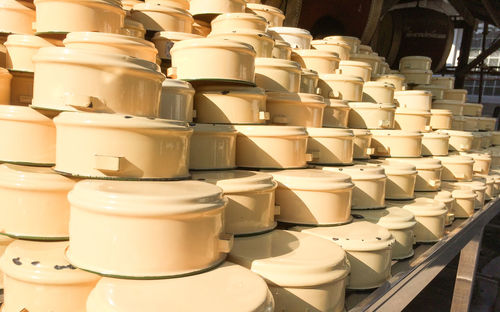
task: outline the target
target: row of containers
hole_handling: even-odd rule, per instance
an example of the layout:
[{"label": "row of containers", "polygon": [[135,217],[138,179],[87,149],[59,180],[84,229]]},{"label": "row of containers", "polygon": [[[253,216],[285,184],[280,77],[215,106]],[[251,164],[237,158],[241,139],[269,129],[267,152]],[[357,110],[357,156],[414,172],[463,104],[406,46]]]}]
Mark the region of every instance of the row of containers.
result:
[{"label": "row of containers", "polygon": [[345,289],[362,290],[377,288],[390,278],[391,260],[413,257],[413,244],[439,242],[455,218],[467,218],[500,193],[500,133],[494,132],[495,119],[482,117],[482,104],[465,103],[466,91],[453,89],[453,78],[432,76],[429,58],[418,56],[402,58],[399,71],[389,69],[384,60],[355,37],[333,36],[314,41],[307,30],[282,26],[284,15],[274,7],[240,1],[169,0],[140,2],[98,1],[0,1],[0,29],[4,34],[5,68],[0,71],[0,107],[0,145],[0,204],[0,223],[3,251],[0,267],[4,273],[4,311],[186,311],[344,311]]}]

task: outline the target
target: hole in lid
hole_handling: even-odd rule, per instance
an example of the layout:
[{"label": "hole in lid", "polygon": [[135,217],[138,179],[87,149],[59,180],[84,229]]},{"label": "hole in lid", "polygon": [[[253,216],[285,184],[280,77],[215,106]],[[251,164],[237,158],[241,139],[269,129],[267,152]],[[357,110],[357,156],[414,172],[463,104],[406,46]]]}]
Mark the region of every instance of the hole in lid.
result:
[{"label": "hole in lid", "polygon": [[352,214],[352,217],[355,219],[363,219],[365,218],[361,215],[357,214]]},{"label": "hole in lid", "polygon": [[124,117],[124,118],[129,119],[134,117],[132,116],[127,115],[125,116]]},{"label": "hole in lid", "polygon": [[338,241],[340,239],[333,237],[335,238],[332,238],[333,241]]},{"label": "hole in lid", "polygon": [[34,266],[38,266],[40,263],[40,261],[34,261],[30,263]]},{"label": "hole in lid", "polygon": [[22,262],[20,261],[20,257],[15,257],[17,258],[13,258],[12,261],[14,264],[18,265],[22,265]]},{"label": "hole in lid", "polygon": [[376,237],[377,240],[383,240],[379,237]]},{"label": "hole in lid", "polygon": [[230,93],[230,91],[228,90],[223,90],[225,91],[221,91],[222,96],[223,95],[226,95]]}]

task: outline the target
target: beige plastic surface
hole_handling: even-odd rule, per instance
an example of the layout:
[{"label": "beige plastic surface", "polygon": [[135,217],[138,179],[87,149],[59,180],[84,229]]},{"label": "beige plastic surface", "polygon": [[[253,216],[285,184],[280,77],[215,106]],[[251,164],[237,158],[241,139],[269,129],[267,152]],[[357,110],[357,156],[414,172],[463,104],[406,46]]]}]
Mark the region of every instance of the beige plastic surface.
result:
[{"label": "beige plastic surface", "polygon": [[194,131],[190,141],[189,160],[189,168],[192,170],[205,170],[228,169],[232,169],[236,167],[236,141],[237,133],[232,126],[226,125],[198,124],[193,126]]}]

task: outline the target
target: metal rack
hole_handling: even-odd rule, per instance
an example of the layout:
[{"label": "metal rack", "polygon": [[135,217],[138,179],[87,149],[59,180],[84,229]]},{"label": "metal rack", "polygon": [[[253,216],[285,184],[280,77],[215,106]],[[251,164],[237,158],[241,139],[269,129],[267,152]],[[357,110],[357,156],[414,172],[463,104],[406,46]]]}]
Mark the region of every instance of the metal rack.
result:
[{"label": "metal rack", "polygon": [[486,204],[483,209],[479,210],[470,218],[455,220],[452,226],[447,229],[448,233],[442,240],[432,245],[428,244],[421,244],[415,247],[415,254],[413,258],[400,261],[394,261],[392,267],[392,278],[382,286],[371,292],[348,292],[345,297],[348,312],[375,311],[400,311],[410,303],[460,251],[460,256],[453,297],[451,312],[468,311],[472,292],[475,271],[484,228],[500,211],[500,199],[498,198]]}]

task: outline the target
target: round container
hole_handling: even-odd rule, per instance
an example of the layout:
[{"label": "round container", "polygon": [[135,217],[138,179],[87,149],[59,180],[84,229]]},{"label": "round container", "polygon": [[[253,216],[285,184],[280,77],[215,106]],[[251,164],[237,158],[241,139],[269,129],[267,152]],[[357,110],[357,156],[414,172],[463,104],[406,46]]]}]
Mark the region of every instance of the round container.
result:
[{"label": "round container", "polygon": [[57,0],[36,0],[34,3],[36,7],[36,21],[33,25],[33,29],[36,29],[37,33],[66,33],[80,31],[86,31],[110,33],[119,33],[124,21],[125,13],[121,6],[120,2],[116,0],[95,0],[85,1],[65,0],[61,1]]},{"label": "round container", "polygon": [[266,32],[268,25],[267,21],[264,17],[251,13],[226,13],[218,16],[211,21],[211,34],[224,33],[228,33],[234,30],[243,29],[249,29],[256,30],[262,32]]},{"label": "round container", "polygon": [[225,13],[241,13],[245,12],[245,6],[246,2],[243,0],[213,0],[209,2],[205,0],[190,0],[190,10],[191,14],[201,19],[210,21],[217,15]]},{"label": "round container", "polygon": [[7,105],[11,103],[11,84],[12,78],[13,76],[5,69],[0,67],[0,105]]},{"label": "round container", "polygon": [[440,160],[425,157],[423,158],[390,158],[386,159],[391,163],[403,163],[415,165],[417,172],[417,176],[415,186],[415,192],[428,192],[439,191],[441,186],[441,178],[443,167]]},{"label": "round container", "polygon": [[52,166],[55,162],[56,136],[56,130],[54,124],[51,119],[28,107],[8,105],[0,105],[0,131],[5,134],[1,136],[0,143],[4,148],[0,149],[0,161],[37,166]]},{"label": "round container", "polygon": [[[308,30],[294,27],[270,27],[269,30],[273,32],[273,37],[278,38],[276,39],[281,39],[287,42],[291,45],[292,49],[310,49],[311,47],[312,35]],[[249,8],[252,9],[252,7]]]},{"label": "round container", "polygon": [[10,85],[10,105],[27,106],[32,103],[34,83],[34,72],[10,71],[12,78]]},{"label": "round container", "polygon": [[385,195],[385,199],[392,200],[408,200],[414,198],[414,192],[417,174],[416,166],[409,163],[397,162],[396,161],[392,162],[381,160],[374,160],[367,163],[369,165],[381,166],[385,171],[387,178]]},{"label": "round container", "polygon": [[339,167],[323,167],[322,169],[330,172],[343,173],[350,176],[352,181],[354,184],[354,188],[352,192],[352,200],[351,209],[353,210],[366,209],[376,209],[385,207],[385,201],[386,183],[387,177],[385,173],[384,168],[376,166],[358,165],[353,166]]},{"label": "round container", "polygon": [[473,175],[473,166],[474,162],[473,158],[465,156],[453,156],[449,156],[433,157],[441,161],[443,166],[443,170],[441,179],[444,181],[472,181]]},{"label": "round container", "polygon": [[475,206],[475,201],[478,195],[471,189],[460,189],[456,190],[450,189],[452,195],[455,200],[453,207],[453,211],[455,218],[460,219],[469,218],[474,214]]},{"label": "round container", "polygon": [[275,311],[342,311],[344,307],[345,289],[350,268],[345,252],[338,246],[324,239],[297,232],[277,230],[269,233],[255,236],[235,238],[234,246],[229,256],[230,261],[248,268],[266,280],[269,288],[274,297],[275,303]]},{"label": "round container", "polygon": [[[323,40],[325,39],[321,40],[315,40],[311,41],[311,44],[314,49],[328,51],[337,53],[340,59],[340,60],[344,61],[349,60],[351,50],[351,46],[347,42],[338,40],[339,41]],[[370,70],[371,72],[371,67]]]},{"label": "round container", "polygon": [[385,209],[369,210],[360,210],[355,213],[356,220],[364,220],[378,225],[388,230],[391,234],[395,241],[392,247],[392,259],[400,260],[412,257],[414,253],[413,247],[414,241],[414,237],[413,228],[415,227],[416,223],[413,213],[399,207],[390,207]]},{"label": "round container", "polygon": [[167,60],[171,60],[171,55],[170,51],[175,43],[180,41],[192,39],[198,39],[202,38],[202,36],[195,34],[181,32],[167,31],[162,31],[160,32],[156,32],[151,40],[156,48],[158,52],[158,57]]},{"label": "round container", "polygon": [[263,17],[267,20],[269,27],[279,27],[283,26],[283,22],[285,18],[285,16],[281,10],[273,6],[260,4],[256,3],[246,3],[247,11]]},{"label": "round container", "polygon": [[238,167],[255,168],[281,168],[285,169],[306,167],[306,161],[311,159],[310,155],[306,155],[307,143],[307,134],[306,129],[302,127],[280,126],[234,126],[238,132],[236,150],[236,164]]},{"label": "round container", "polygon": [[430,125],[432,129],[437,130],[442,129],[444,130],[451,129],[452,125],[452,113],[450,110],[440,109],[431,109],[430,112],[431,112]]},{"label": "round container", "polygon": [[362,101],[367,102],[383,104],[392,104],[394,101],[394,92],[395,88],[393,84],[383,82],[371,81],[366,81],[363,86],[363,92]]},{"label": "round container", "polygon": [[376,81],[380,82],[384,82],[393,84],[395,87],[395,92],[400,92],[404,90],[405,80],[405,76],[398,74],[382,74],[384,75],[379,75],[376,80]]},{"label": "round container", "polygon": [[74,185],[74,181],[55,173],[49,168],[21,166],[17,165],[3,164],[0,168],[0,215],[2,219],[1,233],[17,239],[42,240],[68,240],[69,206],[67,195]]},{"label": "round container", "polygon": [[0,10],[0,32],[3,33],[26,34],[34,34],[33,24],[35,21],[35,7],[31,1],[2,0],[2,10]]},{"label": "round container", "polygon": [[354,141],[353,158],[356,160],[370,159],[370,157],[373,153],[373,148],[371,148],[371,143],[372,135],[369,130],[359,129],[352,129],[354,136]]},{"label": "round container", "polygon": [[376,55],[367,54],[359,53],[351,53],[349,59],[353,61],[358,61],[365,62],[370,64],[372,68],[371,76],[373,79],[376,78],[379,72],[380,62],[381,62],[380,58]]},{"label": "round container", "polygon": [[[204,38],[198,39],[184,40],[176,43],[170,51],[172,59],[172,67],[175,69],[169,69],[172,78],[176,78],[186,80],[215,80],[232,81],[250,84],[254,84],[255,60],[256,53],[252,46],[248,44],[229,40],[223,40]],[[221,67],[220,60],[225,60]]]},{"label": "round container", "polygon": [[71,240],[66,256],[71,263],[78,267],[110,277],[149,278],[163,278],[204,271],[218,265],[224,260],[232,245],[232,236],[225,234],[223,214],[227,201],[223,197],[221,188],[199,181],[151,182],[119,181],[85,180],[77,183],[68,196],[71,206],[71,220],[69,228]]},{"label": "round container", "polygon": [[[8,246],[8,245],[14,241],[15,240],[7,236],[1,235],[0,236],[0,257],[4,254],[5,250]],[[3,278],[3,274],[2,272],[0,279],[0,286],[3,290],[4,289]]]},{"label": "round container", "polygon": [[436,85],[444,87],[446,89],[453,89],[454,87],[455,79],[454,77],[446,76],[448,77],[442,76],[434,76],[436,77],[432,77],[431,82],[434,85]]},{"label": "round container", "polygon": [[9,35],[6,42],[4,44],[7,50],[6,59],[6,68],[19,71],[34,72],[34,66],[32,60],[33,56],[37,53],[40,48],[53,46],[53,44],[46,40],[40,37],[32,35]]},{"label": "round container", "polygon": [[415,215],[416,224],[413,230],[415,235],[415,241],[422,243],[430,243],[439,241],[445,235],[445,222],[447,217],[448,211],[445,204],[440,201],[433,199],[421,197],[409,202],[393,202],[391,203],[409,211]]},{"label": "round container", "polygon": [[432,108],[435,109],[440,109],[449,110],[453,113],[451,114],[458,116],[462,116],[463,112],[464,104],[458,101],[450,100],[434,100],[432,104]]},{"label": "round container", "polygon": [[[131,36],[139,38],[144,39],[146,32],[146,30],[142,24],[142,23],[138,22],[134,20],[130,17],[126,16],[124,20],[124,25],[121,29],[119,33],[124,35]],[[124,3],[124,1],[122,1],[122,5],[126,5]],[[137,3],[141,3],[138,0],[137,1]],[[136,4],[135,2],[132,6]],[[132,9],[132,7],[129,8]]]},{"label": "round container", "polygon": [[358,221],[346,225],[331,227],[299,228],[295,228],[302,232],[320,237],[337,244],[345,250],[348,259],[351,265],[351,270],[348,283],[347,288],[359,290],[376,288],[385,283],[391,276],[391,269],[392,247],[395,241],[390,232],[381,226],[365,221]]},{"label": "round container", "polygon": [[227,169],[232,169],[236,167],[236,141],[237,133],[231,125],[225,125],[203,124],[198,123],[193,126],[194,131],[190,143],[190,151],[189,168],[192,170],[204,170]]},{"label": "round container", "polygon": [[[75,113],[65,112],[53,119],[57,129],[56,164],[55,170],[66,175],[91,178],[158,180],[188,178],[190,138],[193,130],[182,122],[159,119],[153,119],[116,114]],[[158,164],[170,164],[164,166]]]},{"label": "round container", "polygon": [[473,179],[476,180],[476,179],[484,183],[486,187],[485,194],[485,200],[491,200],[495,198],[496,197],[494,189],[494,186],[495,180],[493,176],[486,174],[477,174],[476,172]]},{"label": "round container", "polygon": [[478,129],[484,131],[494,131],[496,128],[496,118],[488,117],[482,117],[478,118]]},{"label": "round container", "polygon": [[306,68],[314,70],[320,74],[333,74],[339,66],[340,59],[338,53],[329,51],[322,50],[306,49],[295,49],[293,54],[292,59],[296,58],[299,64],[304,64]]},{"label": "round container", "polygon": [[452,116],[452,124],[451,129],[454,130],[462,131],[465,130],[465,124],[466,122],[463,116]]},{"label": "round container", "polygon": [[223,40],[227,39],[229,40],[243,42],[251,45],[255,49],[256,53],[256,57],[261,58],[271,58],[274,45],[274,41],[271,36],[264,31],[249,29],[235,29],[227,32],[221,33],[212,31],[208,36],[208,38]]},{"label": "round container", "polygon": [[0,261],[0,266],[4,274],[4,302],[1,310],[5,312],[32,311],[71,311],[80,312],[87,311],[85,307],[88,295],[96,284],[100,276],[77,269],[64,258],[64,251],[69,242],[38,242],[18,240],[8,246]]},{"label": "round container", "polygon": [[189,122],[193,122],[193,99],[195,91],[189,83],[181,80],[167,79],[163,81],[160,101],[159,114],[159,118]]},{"label": "round container", "polygon": [[276,190],[276,204],[280,206],[280,215],[275,217],[278,221],[295,224],[316,225],[330,225],[347,223],[351,221],[351,199],[354,185],[348,175],[335,172],[331,172],[315,169],[304,169],[302,170],[292,170],[274,171],[270,172],[278,183],[278,187]]},{"label": "round container", "polygon": [[300,88],[300,82],[301,68],[299,64],[293,61],[271,58],[255,58],[255,81],[258,86],[268,91],[298,93]]},{"label": "round container", "polygon": [[432,71],[430,70],[404,69],[406,70],[401,70],[401,74],[405,76],[406,82],[408,84],[430,84],[432,75]]},{"label": "round container", "polygon": [[307,93],[316,94],[318,90],[317,86],[318,84],[319,77],[317,72],[313,70],[307,69],[302,69],[301,71],[300,86],[300,93]]},{"label": "round container", "polygon": [[161,90],[161,86],[164,76],[159,72],[156,64],[144,60],[116,54],[58,47],[41,48],[33,59],[35,65],[36,77],[34,81],[33,107],[51,110],[65,111],[88,110],[98,112],[120,113],[151,117],[157,117]]},{"label": "round container", "polygon": [[374,155],[377,156],[402,157],[420,157],[422,149],[422,139],[423,135],[417,131],[389,130],[372,130],[372,141],[371,145],[374,149]]},{"label": "round container", "polygon": [[202,123],[235,124],[264,124],[269,118],[269,114],[266,110],[266,95],[263,89],[254,87],[215,85],[201,86],[196,88],[196,93],[194,97],[194,102],[196,113],[196,121]]},{"label": "round container", "polygon": [[362,102],[351,102],[348,104],[351,109],[349,115],[348,124],[349,128],[370,129],[389,129],[394,128],[394,123],[396,106],[391,104],[378,104]]},{"label": "round container", "polygon": [[339,64],[339,69],[337,72],[340,74],[359,77],[363,79],[364,83],[370,81],[372,68],[370,64],[371,63],[356,61],[342,60]]},{"label": "round container", "polygon": [[291,45],[287,42],[283,40],[275,39],[275,44],[273,50],[272,56],[273,58],[289,60],[291,59],[292,50]]},{"label": "round container", "polygon": [[337,74],[328,74],[326,75],[320,75],[318,85],[320,93],[323,97],[328,98],[340,99],[348,101],[361,101],[363,93],[363,82],[362,78],[354,76],[345,75]]},{"label": "round container", "polygon": [[111,312],[156,311],[165,309],[171,311],[189,310],[194,311],[212,310],[217,311],[226,310],[242,312],[246,311],[261,312],[273,311],[274,305],[273,298],[264,280],[247,269],[229,262],[224,262],[221,266],[211,271],[201,274],[172,279],[152,280],[139,280],[102,278],[90,294],[87,303],[87,312],[97,312],[106,311]]},{"label": "round container", "polygon": [[431,130],[430,124],[430,120],[431,114],[427,111],[410,109],[398,107],[395,112],[395,129],[409,131],[427,131]]},{"label": "round container", "polygon": [[448,89],[444,91],[443,99],[448,100],[460,101],[461,103],[465,103],[467,99],[467,90],[465,89]]},{"label": "round container", "polygon": [[294,126],[313,127],[321,127],[323,120],[323,112],[325,105],[323,97],[314,94],[304,93],[272,92],[267,92],[267,103],[266,101],[267,110],[270,115],[270,122],[274,124],[278,124]]},{"label": "round container", "polygon": [[474,161],[473,169],[474,173],[481,174],[487,174],[489,173],[492,160],[492,157],[487,153],[464,153],[464,156],[471,157]]},{"label": "round container", "polygon": [[426,84],[421,84],[414,86],[414,90],[422,90],[431,92],[433,101],[434,100],[443,100],[444,98],[444,92],[446,88],[440,85]]},{"label": "round container", "polygon": [[422,156],[447,156],[448,152],[450,136],[445,133],[429,132],[425,132],[427,133],[423,133],[422,144]]},{"label": "round container", "polygon": [[426,70],[430,70],[431,66],[432,59],[430,57],[420,56],[407,56],[401,58],[399,64],[399,70],[402,71],[407,69]]},{"label": "round container", "polygon": [[478,122],[477,117],[471,117],[463,116],[462,119],[464,121],[464,125],[463,130],[468,131],[474,131],[478,129]]},{"label": "round container", "polygon": [[482,104],[474,103],[466,103],[464,104],[463,115],[466,116],[480,117],[482,114],[483,105]]},{"label": "round container", "polygon": [[328,36],[323,39],[323,40],[331,42],[346,42],[351,48],[351,53],[358,53],[361,42],[360,38],[349,36]]},{"label": "round container", "polygon": [[424,197],[433,199],[441,202],[445,205],[448,212],[447,211],[447,216],[445,222],[445,226],[448,226],[452,224],[455,218],[454,211],[453,209],[455,204],[455,200],[451,192],[447,191],[441,191],[437,192],[419,192],[417,193],[418,197]]},{"label": "round container", "polygon": [[242,235],[257,234],[269,231],[277,227],[273,217],[279,214],[279,206],[275,206],[275,191],[277,184],[271,175],[266,173],[249,171],[235,170],[229,171],[217,171],[193,172],[193,180],[204,181],[216,185],[222,189],[226,198],[228,199],[228,204],[224,211],[225,232],[236,235]]},{"label": "round container", "polygon": [[309,163],[315,164],[332,165],[348,165],[352,164],[353,160],[354,135],[352,130],[344,129],[320,128],[307,128],[308,135],[309,135],[307,143],[308,144],[307,153],[312,155],[312,159]]},{"label": "round container", "polygon": [[478,180],[473,180],[475,181],[467,182],[457,182],[453,183],[455,187],[459,188],[460,189],[469,189],[473,191],[477,196],[475,199],[474,204],[474,209],[477,210],[482,209],[484,206],[485,200],[486,184]]},{"label": "round container", "polygon": [[402,108],[417,110],[429,111],[431,108],[432,100],[432,96],[431,92],[423,90],[406,90],[404,91],[398,91],[394,93],[394,98],[397,105]]},{"label": "round container", "polygon": [[440,130],[439,133],[442,133],[447,134],[450,136],[449,143],[449,150],[452,151],[470,151],[472,148],[474,137],[473,133],[471,132],[462,131],[448,130]]},{"label": "round container", "polygon": [[130,11],[132,19],[142,23],[146,30],[151,31],[170,31],[191,33],[194,20],[190,13],[186,10],[158,2],[154,3],[150,1],[145,3],[141,3],[134,5],[133,9]]},{"label": "round container", "polygon": [[[323,127],[340,128],[347,128],[350,108],[347,101],[343,100],[328,99],[324,99],[326,106],[324,109],[323,118]],[[500,146],[500,131],[499,133],[499,137],[498,141]]]}]

